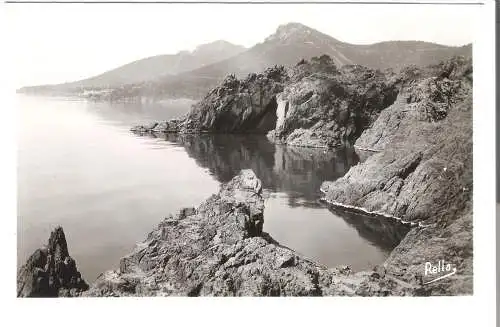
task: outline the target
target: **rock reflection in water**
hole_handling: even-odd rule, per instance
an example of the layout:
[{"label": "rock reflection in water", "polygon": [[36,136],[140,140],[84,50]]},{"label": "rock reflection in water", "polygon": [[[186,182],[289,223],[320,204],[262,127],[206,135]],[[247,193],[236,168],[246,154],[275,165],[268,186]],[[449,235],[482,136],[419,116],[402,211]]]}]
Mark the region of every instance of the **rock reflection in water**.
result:
[{"label": "rock reflection in water", "polygon": [[317,201],[321,195],[319,189],[324,180],[334,180],[344,175],[350,167],[358,162],[357,154],[350,148],[340,148],[336,150],[290,147],[272,144],[265,136],[255,135],[188,135],[165,134],[156,136],[163,138],[167,141],[183,145],[189,155],[201,166],[208,169],[213,176],[220,182],[228,182],[243,169],[252,169],[261,180],[265,189],[274,192],[286,192],[290,197],[290,205],[307,205],[315,207],[323,206]]},{"label": "rock reflection in water", "polygon": [[350,265],[355,270],[367,269],[383,262],[390,252],[400,241],[407,231],[406,227],[391,221],[385,221],[356,214],[328,208],[321,200],[320,187],[323,181],[336,179],[344,175],[351,167],[359,162],[359,157],[352,148],[343,148],[332,150],[292,147],[287,147],[271,143],[265,136],[255,135],[187,135],[163,134],[154,136],[183,147],[189,156],[193,158],[199,166],[207,169],[214,178],[221,183],[229,181],[243,169],[252,169],[261,180],[266,194],[264,231],[268,232],[277,241],[316,261],[328,266]]},{"label": "rock reflection in water", "polygon": [[328,209],[335,215],[340,217],[350,225],[356,229],[359,235],[370,242],[386,251],[390,251],[398,245],[411,228],[407,225],[395,222],[393,219],[379,216],[373,216],[356,213],[349,211],[341,210],[340,208],[328,205]]}]

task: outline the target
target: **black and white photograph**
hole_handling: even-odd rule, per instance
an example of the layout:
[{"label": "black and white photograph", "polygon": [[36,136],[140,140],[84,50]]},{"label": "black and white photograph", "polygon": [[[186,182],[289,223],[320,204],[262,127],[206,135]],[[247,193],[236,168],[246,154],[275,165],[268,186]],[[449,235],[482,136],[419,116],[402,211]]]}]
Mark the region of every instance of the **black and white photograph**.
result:
[{"label": "black and white photograph", "polygon": [[482,59],[478,23],[486,3],[442,3],[432,4],[265,2],[56,3],[25,3],[13,1],[3,4],[11,57],[9,84],[13,105],[3,108],[13,113],[15,134],[15,216],[3,216],[16,228],[10,232],[14,240],[15,279],[7,283],[17,291],[9,297],[19,298],[174,297],[460,297],[473,298],[476,293],[477,220],[493,229],[495,217],[477,216],[476,192],[481,192],[477,181],[476,138],[484,134],[475,117],[494,123],[494,107],[478,106],[485,84],[478,90],[478,61],[489,71],[495,65]]}]

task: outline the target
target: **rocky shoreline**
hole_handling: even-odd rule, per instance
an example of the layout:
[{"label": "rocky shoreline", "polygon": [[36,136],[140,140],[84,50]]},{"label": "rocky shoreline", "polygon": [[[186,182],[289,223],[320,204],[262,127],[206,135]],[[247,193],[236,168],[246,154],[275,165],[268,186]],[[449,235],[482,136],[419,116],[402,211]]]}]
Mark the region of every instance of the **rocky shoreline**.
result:
[{"label": "rocky shoreline", "polygon": [[296,66],[288,68],[281,66],[270,68],[259,74],[250,74],[240,81],[233,75],[228,76],[220,85],[209,92],[202,100],[195,104],[187,115],[178,119],[133,127],[132,131],[142,133],[150,132],[159,133],[251,133],[267,135],[273,142],[288,145],[306,147],[331,148],[352,143],[376,118],[380,111],[391,104],[397,96],[398,82],[392,72],[382,72],[357,65],[347,65],[340,68],[336,67],[331,58],[325,55],[319,57],[314,57],[310,61],[302,60]]},{"label": "rocky shoreline", "polygon": [[[324,56],[301,62],[289,70],[276,66],[260,74],[252,74],[242,81],[231,76],[213,90],[183,118],[132,128],[136,133],[162,133],[183,135],[194,133],[265,133],[271,141],[292,146],[329,147],[353,143],[356,148],[372,152],[340,178],[322,183],[323,200],[335,210],[354,210],[370,214],[372,219],[395,219],[411,228],[384,263],[372,271],[354,272],[347,267],[326,268],[281,245],[262,230],[264,205],[261,182],[252,170],[244,170],[222,186],[220,191],[195,208],[186,208],[162,221],[132,253],[121,260],[119,270],[105,272],[86,290],[83,286],[71,292],[75,283],[48,283],[59,296],[127,296],[210,295],[233,296],[296,296],[347,295],[351,296],[410,295],[460,295],[473,293],[472,236],[472,64],[471,59],[457,58],[426,68],[409,67],[400,73],[374,71],[360,66],[335,67],[329,58]],[[18,296],[39,296],[40,269],[54,280],[68,280],[63,270],[32,263],[40,255],[35,252],[18,274]],[[434,282],[433,277],[424,275],[426,263],[435,264],[444,260],[457,271],[454,275]],[[71,265],[71,281],[78,280],[76,266]]]},{"label": "rocky shoreline", "polygon": [[[417,283],[410,283],[387,273],[385,268],[377,267],[372,271],[354,272],[348,267],[328,268],[313,262],[279,243],[262,231],[264,202],[260,181],[251,170],[243,170],[219,191],[196,208],[185,208],[175,215],[166,218],[150,233],[145,241],[138,244],[132,253],[122,258],[119,270],[103,272],[90,287],[60,284],[52,286],[58,296],[252,296],[324,296],[339,295],[354,296],[423,295],[424,289]],[[44,296],[38,290],[38,279],[29,277],[36,276],[36,271],[30,270],[30,264],[22,267],[17,278],[31,283],[18,283],[18,296]],[[66,242],[61,227],[56,232],[63,237],[49,243],[58,247]],[[54,279],[63,278],[56,273]],[[28,261],[30,263],[37,252]]]},{"label": "rocky shoreline", "polygon": [[335,205],[388,216],[420,227],[412,229],[383,265],[393,273],[406,279],[418,272],[422,272],[426,262],[436,263],[442,260],[452,263],[459,273],[449,278],[434,283],[430,294],[472,294],[473,289],[472,274],[472,192],[473,186],[472,167],[472,65],[470,61],[459,59],[443,63],[437,72],[417,71],[416,78],[402,89],[393,105],[383,110],[376,121],[356,140],[355,147],[371,149],[376,152],[360,165],[355,166],[344,176],[332,182],[324,182],[321,188],[324,194],[324,200]]}]

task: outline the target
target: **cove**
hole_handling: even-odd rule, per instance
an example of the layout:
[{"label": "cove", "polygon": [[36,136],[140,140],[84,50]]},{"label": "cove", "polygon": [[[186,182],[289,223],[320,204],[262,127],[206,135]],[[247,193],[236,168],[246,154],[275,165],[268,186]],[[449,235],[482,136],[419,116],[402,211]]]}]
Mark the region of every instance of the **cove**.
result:
[{"label": "cove", "polygon": [[354,270],[366,269],[383,262],[407,231],[397,224],[386,225],[366,217],[332,210],[319,201],[321,183],[326,180],[334,180],[344,175],[359,159],[353,149],[343,148],[334,151],[280,146],[269,142],[264,135],[135,135],[129,132],[130,126],[137,122],[173,118],[182,110],[171,105],[161,108],[146,105],[97,103],[20,96],[18,103],[19,118],[18,172],[18,262],[22,263],[31,252],[45,241],[47,235],[54,226],[62,225],[71,243],[69,249],[87,281],[91,282],[103,271],[110,269],[155,227],[168,214],[177,212],[182,207],[195,206],[218,190],[219,185],[230,180],[243,169],[252,169],[262,182],[265,197],[264,230],[280,243],[326,266],[350,265]]}]

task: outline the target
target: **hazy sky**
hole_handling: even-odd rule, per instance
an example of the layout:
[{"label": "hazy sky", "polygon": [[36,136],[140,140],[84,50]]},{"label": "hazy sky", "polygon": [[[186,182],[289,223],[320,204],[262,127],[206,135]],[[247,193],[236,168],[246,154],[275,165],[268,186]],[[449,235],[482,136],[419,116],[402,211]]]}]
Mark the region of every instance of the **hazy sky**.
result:
[{"label": "hazy sky", "polygon": [[10,52],[16,75],[12,82],[16,86],[65,82],[91,76],[132,61],[153,55],[175,53],[181,50],[192,50],[196,45],[220,39],[250,47],[274,32],[279,25],[293,21],[302,23],[345,42],[363,44],[389,40],[421,40],[450,45],[463,45],[473,41],[474,31],[474,6],[378,5],[194,5],[169,4],[157,5],[119,4],[111,5],[65,4],[61,5],[53,4],[4,5],[7,22]]}]

